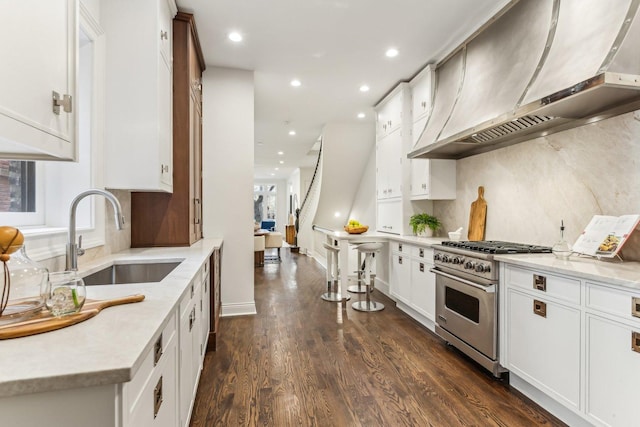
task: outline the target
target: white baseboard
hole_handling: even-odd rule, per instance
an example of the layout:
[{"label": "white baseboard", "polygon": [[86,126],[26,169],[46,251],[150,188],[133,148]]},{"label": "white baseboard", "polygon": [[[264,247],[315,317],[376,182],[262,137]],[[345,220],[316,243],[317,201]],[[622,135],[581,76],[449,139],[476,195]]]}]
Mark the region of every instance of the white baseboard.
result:
[{"label": "white baseboard", "polygon": [[256,315],[257,313],[255,302],[248,303],[244,303],[222,304],[221,309],[221,317],[226,317],[248,315]]}]

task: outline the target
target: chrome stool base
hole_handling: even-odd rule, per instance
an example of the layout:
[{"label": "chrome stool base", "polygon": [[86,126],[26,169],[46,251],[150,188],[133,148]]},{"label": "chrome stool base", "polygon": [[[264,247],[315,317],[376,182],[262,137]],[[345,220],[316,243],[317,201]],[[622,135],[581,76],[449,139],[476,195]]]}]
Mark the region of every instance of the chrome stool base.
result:
[{"label": "chrome stool base", "polygon": [[366,293],[366,287],[365,287],[361,285],[351,285],[353,286],[349,286],[347,289],[348,292],[358,294],[362,294]]},{"label": "chrome stool base", "polygon": [[347,301],[351,298],[348,295],[343,298],[341,294],[334,292],[326,292],[321,295],[321,298],[326,301],[334,302],[338,302]]},{"label": "chrome stool base", "polygon": [[384,304],[374,301],[359,301],[353,303],[352,306],[353,309],[358,311],[369,312],[380,311],[384,309]]}]

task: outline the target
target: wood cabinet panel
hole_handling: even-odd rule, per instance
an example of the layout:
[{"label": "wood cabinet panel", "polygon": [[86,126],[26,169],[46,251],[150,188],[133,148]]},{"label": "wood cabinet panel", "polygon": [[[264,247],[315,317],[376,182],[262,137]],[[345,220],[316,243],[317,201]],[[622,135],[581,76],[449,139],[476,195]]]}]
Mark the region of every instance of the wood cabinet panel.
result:
[{"label": "wood cabinet panel", "polygon": [[201,151],[202,141],[201,76],[205,66],[199,43],[193,15],[179,12],[173,21],[173,134],[173,194],[167,194],[152,192],[134,192],[131,196],[132,247],[175,246],[188,246],[202,238],[202,186],[201,182],[202,168],[202,156]]}]

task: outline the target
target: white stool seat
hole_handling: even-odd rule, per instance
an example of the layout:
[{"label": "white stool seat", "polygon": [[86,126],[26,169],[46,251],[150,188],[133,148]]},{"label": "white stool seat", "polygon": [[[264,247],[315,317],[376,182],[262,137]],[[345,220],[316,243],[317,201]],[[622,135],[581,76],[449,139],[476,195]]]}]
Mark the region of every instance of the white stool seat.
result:
[{"label": "white stool seat", "polygon": [[360,252],[376,252],[380,251],[383,247],[383,243],[377,242],[371,242],[367,243],[363,243],[358,245],[356,249]]}]

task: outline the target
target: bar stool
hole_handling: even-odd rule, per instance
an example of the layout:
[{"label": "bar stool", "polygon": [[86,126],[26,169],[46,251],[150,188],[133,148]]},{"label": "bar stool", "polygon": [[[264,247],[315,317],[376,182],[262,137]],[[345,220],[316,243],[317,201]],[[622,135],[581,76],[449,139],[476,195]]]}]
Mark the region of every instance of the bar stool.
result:
[{"label": "bar stool", "polygon": [[369,312],[384,310],[384,304],[370,300],[370,293],[374,290],[375,276],[371,271],[374,254],[379,253],[384,244],[380,243],[366,243],[358,246],[357,249],[359,254],[364,254],[365,257],[364,262],[364,274],[363,281],[365,285],[365,300],[356,302],[351,305],[354,310]]},{"label": "bar stool", "polygon": [[[366,293],[366,285],[363,285],[364,281],[364,266],[362,263],[362,252],[358,251],[357,256],[357,271],[356,269],[357,277],[357,284],[355,285],[348,286],[347,291],[351,293],[360,294]],[[361,245],[366,243],[354,243],[353,246],[357,249]]]},{"label": "bar stool", "polygon": [[[344,299],[341,294],[337,292],[338,290],[339,270],[338,257],[340,248],[324,243],[323,245],[327,252],[327,264],[326,268],[327,292],[322,294],[321,298],[326,301],[335,302],[345,301],[350,299],[350,297],[345,295]],[[335,292],[331,290],[335,285]]]}]

